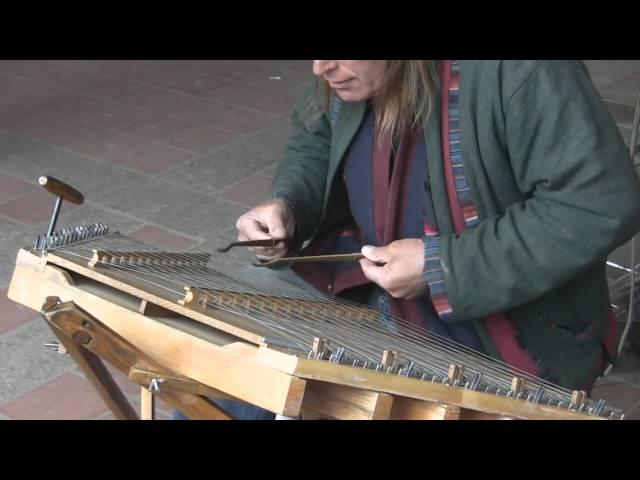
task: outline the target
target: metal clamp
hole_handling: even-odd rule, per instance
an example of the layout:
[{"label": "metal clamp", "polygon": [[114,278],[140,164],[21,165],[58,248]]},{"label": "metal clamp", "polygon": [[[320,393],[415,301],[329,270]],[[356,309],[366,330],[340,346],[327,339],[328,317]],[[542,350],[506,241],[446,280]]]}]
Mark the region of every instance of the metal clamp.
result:
[{"label": "metal clamp", "polygon": [[161,384],[164,383],[165,379],[159,378],[153,378],[150,383],[147,389],[153,393],[159,392]]}]

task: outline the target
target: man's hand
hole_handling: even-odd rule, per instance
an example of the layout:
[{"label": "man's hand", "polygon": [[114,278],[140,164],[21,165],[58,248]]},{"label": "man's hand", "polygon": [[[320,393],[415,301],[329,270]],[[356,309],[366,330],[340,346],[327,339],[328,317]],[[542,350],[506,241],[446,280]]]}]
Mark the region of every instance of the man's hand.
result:
[{"label": "man's hand", "polygon": [[365,277],[377,284],[395,298],[408,300],[416,298],[425,290],[427,283],[423,278],[424,258],[424,243],[422,239],[405,239],[392,242],[386,246],[380,247],[364,246],[361,253],[366,257],[360,261]]},{"label": "man's hand", "polygon": [[[236,225],[238,232],[238,241],[293,238],[295,231],[295,217],[283,199],[271,199],[260,204],[238,218]],[[250,247],[251,251],[255,253],[258,259],[265,261],[279,258],[285,255],[288,249],[284,242],[280,242],[274,247]]]}]

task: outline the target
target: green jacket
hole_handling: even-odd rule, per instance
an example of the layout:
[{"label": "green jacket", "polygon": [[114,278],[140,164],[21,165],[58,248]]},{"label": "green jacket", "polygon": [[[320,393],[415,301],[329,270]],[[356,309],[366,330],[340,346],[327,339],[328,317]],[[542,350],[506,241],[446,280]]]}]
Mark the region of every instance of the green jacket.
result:
[{"label": "green jacket", "polygon": [[[543,362],[560,384],[572,389],[585,385],[598,367],[610,306],[605,270],[606,256],[640,230],[640,185],[620,133],[594,87],[584,65],[578,61],[474,61],[460,61],[459,107],[460,111],[461,145],[467,179],[479,214],[480,224],[456,236],[450,216],[442,160],[440,99],[438,94],[431,114],[424,127],[433,200],[441,238],[440,252],[447,296],[453,309],[454,322],[472,321],[488,352],[500,358],[479,317],[498,312],[507,313],[518,327],[520,343]],[[341,162],[363,118],[366,102],[340,103],[334,119],[329,112],[308,125],[304,112],[308,99],[305,94],[291,116],[293,132],[273,183],[273,193],[285,193],[296,210],[298,237],[304,241],[338,226],[349,215],[339,174]]]}]

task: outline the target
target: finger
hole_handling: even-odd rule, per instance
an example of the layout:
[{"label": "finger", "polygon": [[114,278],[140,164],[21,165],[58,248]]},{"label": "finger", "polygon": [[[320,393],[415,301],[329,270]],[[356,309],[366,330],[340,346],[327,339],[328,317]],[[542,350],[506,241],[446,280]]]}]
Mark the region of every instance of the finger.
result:
[{"label": "finger", "polygon": [[257,255],[261,255],[270,256],[282,254],[286,252],[286,250],[285,249],[270,247],[249,247],[249,250]]},{"label": "finger", "polygon": [[266,225],[255,219],[250,217],[246,217],[238,220],[237,227],[240,233],[245,236],[246,240],[255,240],[268,239],[272,237],[267,233],[267,229]]},{"label": "finger", "polygon": [[281,226],[278,226],[272,229],[270,227],[270,231],[272,238],[277,239],[283,239],[287,237],[287,234],[285,228]]},{"label": "finger", "polygon": [[384,284],[386,284],[384,267],[377,265],[373,262],[365,258],[360,260],[359,260],[363,273],[366,278],[384,288]]},{"label": "finger", "polygon": [[374,263],[383,264],[388,263],[391,259],[391,255],[389,249],[386,247],[376,247],[368,245],[362,246],[361,252],[367,259]]},{"label": "finger", "polygon": [[285,224],[283,216],[281,211],[275,211],[269,218],[267,224],[268,230],[272,238],[277,239],[283,239],[287,237],[287,233]]},{"label": "finger", "polygon": [[273,252],[262,253],[256,254],[256,258],[260,260],[269,261],[267,260],[272,260],[283,257],[285,253],[285,251],[271,251]]}]

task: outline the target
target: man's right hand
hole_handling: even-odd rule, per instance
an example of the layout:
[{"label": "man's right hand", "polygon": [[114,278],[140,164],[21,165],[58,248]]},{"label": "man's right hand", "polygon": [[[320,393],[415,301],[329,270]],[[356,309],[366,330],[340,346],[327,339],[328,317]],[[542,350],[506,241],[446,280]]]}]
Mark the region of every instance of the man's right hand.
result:
[{"label": "man's right hand", "polygon": [[[295,219],[293,213],[284,200],[280,199],[270,199],[258,205],[238,218],[236,225],[238,232],[238,241],[270,239],[278,239],[293,238],[295,231]],[[279,243],[274,247],[249,247],[251,251],[255,253],[257,258],[263,261],[272,260],[284,256],[289,248],[284,241]]]}]

